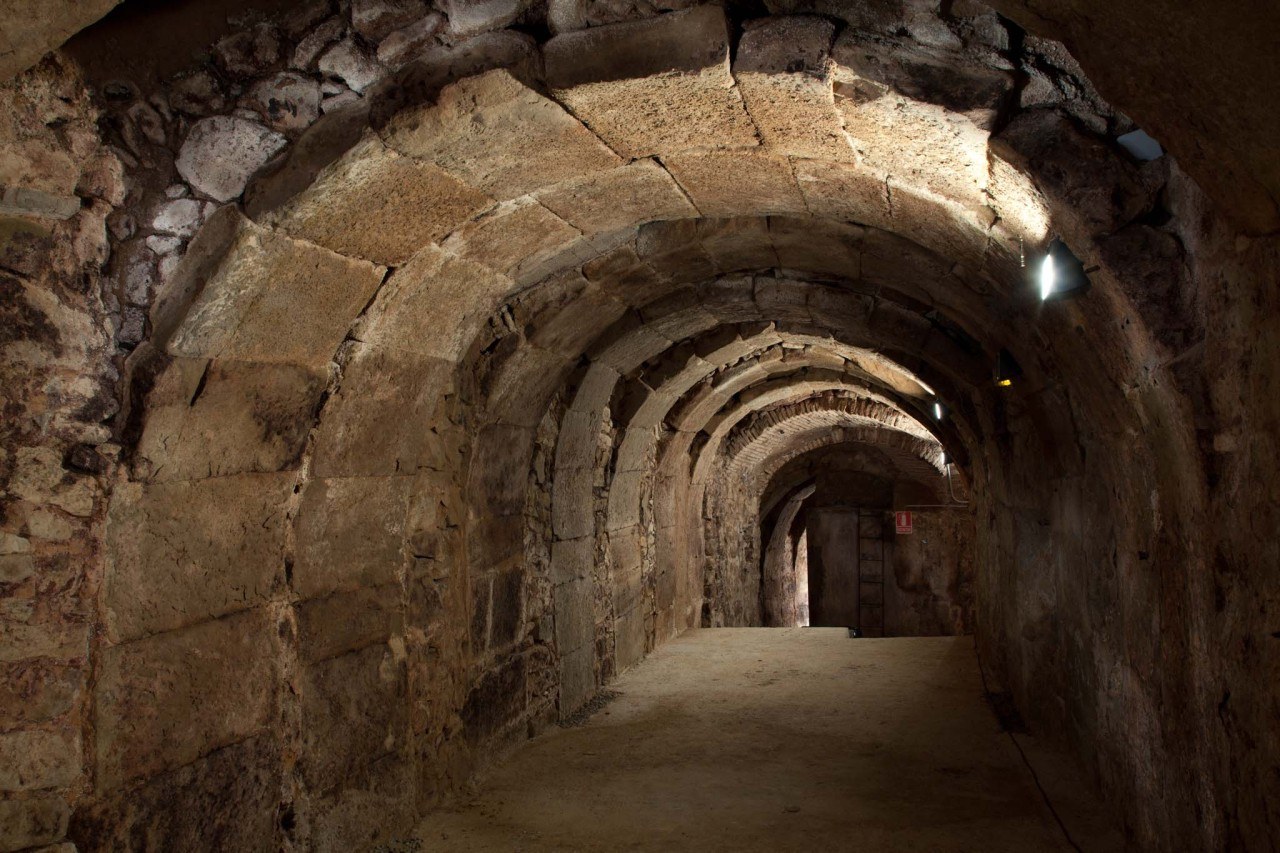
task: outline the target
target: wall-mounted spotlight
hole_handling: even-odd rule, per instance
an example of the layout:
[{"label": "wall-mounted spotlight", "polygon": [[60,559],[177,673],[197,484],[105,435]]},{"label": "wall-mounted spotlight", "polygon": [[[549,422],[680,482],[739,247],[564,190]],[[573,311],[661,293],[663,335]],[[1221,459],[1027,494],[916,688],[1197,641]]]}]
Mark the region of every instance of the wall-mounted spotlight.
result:
[{"label": "wall-mounted spotlight", "polygon": [[1063,241],[1055,239],[1048,246],[1048,250],[1036,266],[1036,281],[1042,301],[1054,300],[1062,297],[1079,295],[1089,290],[1089,272]]},{"label": "wall-mounted spotlight", "polygon": [[935,400],[933,404],[933,414],[936,421],[942,421],[946,414],[946,407],[939,401]]},{"label": "wall-mounted spotlight", "polygon": [[1089,272],[1061,240],[1055,238],[1049,245],[1047,252],[1036,268],[1039,294],[1042,301],[1082,294],[1090,288]]},{"label": "wall-mounted spotlight", "polygon": [[1021,378],[1023,374],[1021,367],[1007,349],[1001,349],[998,355],[995,367],[994,376],[995,384],[1000,387],[1008,387],[1013,385],[1015,380]]}]

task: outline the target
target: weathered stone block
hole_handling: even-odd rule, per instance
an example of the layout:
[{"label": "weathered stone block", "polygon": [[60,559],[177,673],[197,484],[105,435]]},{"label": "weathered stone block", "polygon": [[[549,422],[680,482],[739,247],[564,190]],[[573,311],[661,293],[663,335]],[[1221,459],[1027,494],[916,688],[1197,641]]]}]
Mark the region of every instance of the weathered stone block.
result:
[{"label": "weathered stone block", "polygon": [[779,214],[803,214],[807,211],[787,158],[754,151],[699,154],[688,153],[664,159],[664,163],[688,193],[699,210],[706,216],[725,216]]},{"label": "weathered stone block", "polygon": [[496,669],[486,673],[470,692],[461,714],[465,726],[468,740],[474,743],[481,743],[501,733],[503,729],[520,720],[526,701],[526,661],[524,656],[514,656]]},{"label": "weathered stone block", "polygon": [[404,661],[388,646],[379,644],[357,652],[306,666],[304,670],[302,693],[302,726],[304,747],[300,764],[303,778],[314,793],[327,793],[342,787],[354,787],[369,776],[372,766],[404,752],[408,744],[408,711]]},{"label": "weathered stone block", "polygon": [[577,179],[539,191],[536,196],[541,203],[563,219],[587,234],[610,231],[651,221],[695,217],[698,211],[690,204],[669,174],[654,161],[645,159],[613,170]]},{"label": "weathered stone block", "polygon": [[[226,225],[230,232],[227,246],[207,270],[195,261],[185,262],[173,287],[172,302],[165,305],[164,313],[173,317],[173,332],[167,348],[173,355],[270,363],[285,362],[320,366],[330,361],[352,323],[383,280],[383,268],[346,258],[314,245],[290,239],[238,217]],[[164,340],[160,327],[168,323],[158,323],[158,339]]]},{"label": "weathered stone block", "polygon": [[425,249],[392,276],[362,320],[358,332],[361,340],[370,344],[453,361],[459,360],[483,325],[513,288],[510,280],[479,264],[451,257],[433,245]]},{"label": "weathered stone block", "polygon": [[363,649],[375,644],[385,643],[390,635],[403,631],[402,600],[403,588],[399,582],[393,582],[382,586],[335,593],[325,597],[301,602],[297,605],[299,654],[304,661],[312,663]]},{"label": "weathered stone block", "polygon": [[484,427],[477,438],[469,472],[470,490],[473,495],[481,496],[486,511],[501,516],[521,515],[524,511],[533,446],[533,431],[525,427],[501,425]]},{"label": "weathered stone block", "polygon": [[272,718],[278,683],[278,626],[270,608],[261,608],[103,650],[96,687],[96,762],[98,789],[107,792],[130,778],[144,777],[189,763],[215,749],[233,744],[260,732]]},{"label": "weathered stone block", "polygon": [[639,663],[645,656],[647,641],[646,619],[644,611],[637,606],[623,613],[615,619],[615,662],[618,672],[623,671]]},{"label": "weathered stone block", "polygon": [[444,396],[451,392],[456,365],[452,362],[402,351],[358,346],[344,369],[342,384],[324,408],[316,431],[314,471],[318,476],[387,476],[425,469],[446,470],[457,462],[453,430],[441,408]]},{"label": "weathered stone block", "polygon": [[312,480],[304,487],[297,523],[298,548],[293,584],[295,591],[304,598],[320,596],[335,591],[381,586],[398,580],[405,567],[404,532],[410,477],[354,477]]},{"label": "weathered stone block", "polygon": [[434,105],[401,115],[386,129],[387,144],[404,154],[432,162],[463,181],[499,199],[510,199],[552,184],[622,165],[622,160],[558,104],[533,91],[503,70],[495,70],[446,86]]},{"label": "weathered stone block", "polygon": [[797,180],[809,211],[814,215],[849,222],[891,229],[893,223],[885,176],[864,169],[843,164],[814,160],[795,159],[793,163]]},{"label": "weathered stone block", "polygon": [[108,567],[103,585],[107,637],[116,643],[262,605],[283,581],[285,521],[295,476],[287,475],[246,475],[175,484],[127,484],[116,488],[108,523]]},{"label": "weathered stone block", "polygon": [[137,844],[151,849],[180,850],[215,849],[264,853],[279,849],[278,827],[288,825],[287,814],[292,805],[280,806],[280,790],[283,759],[278,746],[268,734],[219,749],[193,763],[151,778],[133,787],[123,788],[78,807],[68,835],[83,850],[128,849]]},{"label": "weathered stone block", "polygon": [[0,850],[18,850],[58,841],[66,835],[71,808],[62,796],[42,797],[32,797],[21,800],[0,800]]},{"label": "weathered stone block", "polygon": [[594,542],[590,536],[584,536],[578,539],[558,540],[551,544],[551,558],[552,580],[557,585],[590,578],[594,564],[595,554]]},{"label": "weathered stone block", "polygon": [[517,568],[497,575],[493,578],[491,619],[490,623],[490,643],[492,647],[499,648],[507,646],[519,640],[523,634],[524,620],[524,595],[525,575],[522,569]]},{"label": "weathered stone block", "polygon": [[729,74],[729,33],[723,10],[714,6],[702,6],[641,21],[599,27],[554,37],[544,48],[548,83],[555,93],[617,152],[632,159],[693,148],[752,147],[757,144],[754,129]]},{"label": "weathered stone block", "polygon": [[135,460],[135,474],[154,481],[187,480],[252,472],[272,472],[295,467],[313,423],[313,414],[330,378],[327,371],[286,364],[257,364],[177,358],[157,378],[146,399],[147,413]]},{"label": "weathered stone block", "polygon": [[454,231],[442,246],[445,252],[466,260],[482,264],[503,275],[514,278],[518,277],[522,270],[530,268],[556,255],[581,236],[579,231],[529,197],[502,203]]},{"label": "weathered stone block", "polygon": [[767,149],[785,155],[852,163],[856,156],[836,109],[828,60],[835,25],[822,18],[797,16],[759,20],[749,24],[740,41],[733,72],[747,109]]},{"label": "weathered stone block", "polygon": [[[381,264],[396,265],[404,263],[426,244],[440,239],[493,203],[491,199],[429,163],[400,155],[371,133],[336,162],[322,170],[313,184],[264,219],[297,236],[345,255],[368,259]],[[350,227],[356,221],[361,227]]]},{"label": "weathered stone block", "polygon": [[838,275],[854,282],[861,277],[860,246],[865,229],[845,223],[811,219],[807,220],[772,218],[769,222],[769,236],[776,252],[780,266],[785,269]]},{"label": "weathered stone block", "polygon": [[552,496],[552,509],[553,529],[557,538],[566,539],[588,536],[594,531],[594,471],[588,458],[581,467],[557,467]]},{"label": "weathered stone block", "polygon": [[579,709],[594,695],[596,688],[594,668],[594,647],[586,646],[567,653],[562,651],[560,661],[560,687],[558,709],[561,720],[567,718]]},{"label": "weathered stone block", "polygon": [[563,657],[582,648],[591,648],[594,643],[595,623],[592,584],[590,577],[580,577],[555,586],[556,643]]},{"label": "weathered stone block", "polygon": [[0,734],[0,791],[23,791],[44,788],[62,788],[71,786],[79,777],[81,769],[81,744],[79,731],[27,729]]}]

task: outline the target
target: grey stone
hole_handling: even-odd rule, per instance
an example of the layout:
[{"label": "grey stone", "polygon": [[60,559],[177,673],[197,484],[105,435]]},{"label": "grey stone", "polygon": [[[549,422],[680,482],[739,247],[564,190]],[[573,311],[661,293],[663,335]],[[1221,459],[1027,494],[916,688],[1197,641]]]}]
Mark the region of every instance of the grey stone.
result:
[{"label": "grey stone", "polygon": [[427,4],[421,0],[351,0],[351,18],[355,30],[370,41],[377,41],[427,15],[428,11]]},{"label": "grey stone", "polygon": [[190,238],[198,230],[202,217],[201,203],[193,199],[175,199],[164,204],[159,207],[152,221],[152,227],[156,232]]},{"label": "grey stone", "polygon": [[391,68],[396,68],[412,58],[412,54],[419,52],[435,41],[435,37],[444,25],[444,17],[438,13],[432,12],[413,23],[386,36],[377,47],[377,59]]},{"label": "grey stone", "polygon": [[176,166],[180,174],[196,191],[222,202],[232,200],[242,194],[250,178],[288,143],[285,137],[257,123],[236,117],[218,116],[202,120],[193,126],[178,155]]},{"label": "grey stone", "polygon": [[313,66],[321,52],[328,46],[342,37],[345,32],[345,26],[340,18],[334,17],[319,25],[316,29],[301,40],[295,49],[290,63],[291,67],[301,70],[308,70]]},{"label": "grey stone", "polygon": [[331,47],[320,56],[318,63],[319,70],[326,75],[343,80],[353,91],[362,92],[380,78],[383,70],[377,60],[353,40],[348,38]]}]

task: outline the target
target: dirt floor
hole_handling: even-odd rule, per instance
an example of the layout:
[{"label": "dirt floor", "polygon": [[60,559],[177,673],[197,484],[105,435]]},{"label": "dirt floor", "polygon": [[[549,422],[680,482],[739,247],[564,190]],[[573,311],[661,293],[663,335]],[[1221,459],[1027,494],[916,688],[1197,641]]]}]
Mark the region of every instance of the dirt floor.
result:
[{"label": "dirt floor", "polygon": [[844,629],[716,629],[690,632],[659,650],[612,686],[621,695],[579,727],[557,729],[531,741],[489,774],[473,802],[429,817],[418,830],[421,849],[435,851],[1007,851],[1124,849],[1119,836],[1070,763],[1024,735],[1017,736],[1073,841],[1068,841],[1020,754],[985,702],[971,638],[850,639]]}]

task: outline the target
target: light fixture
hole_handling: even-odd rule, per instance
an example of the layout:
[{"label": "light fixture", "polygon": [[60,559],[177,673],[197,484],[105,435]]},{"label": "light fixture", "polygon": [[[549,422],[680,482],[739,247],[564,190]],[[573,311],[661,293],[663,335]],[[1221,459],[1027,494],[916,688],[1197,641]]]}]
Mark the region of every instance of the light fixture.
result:
[{"label": "light fixture", "polygon": [[1046,254],[1038,266],[1038,283],[1040,299],[1044,301],[1081,294],[1087,291],[1090,286],[1088,272],[1080,261],[1061,240],[1055,238],[1050,243]]},{"label": "light fixture", "polygon": [[933,404],[933,412],[935,420],[939,421],[943,420],[945,413],[945,409],[941,402],[935,400]]},{"label": "light fixture", "polygon": [[1015,380],[1023,375],[1021,367],[1007,349],[1001,349],[997,357],[994,374],[995,384],[1000,387],[1009,387],[1013,385]]},{"label": "light fixture", "polygon": [[942,451],[940,455],[940,463],[943,467],[945,469],[948,464],[946,452]]}]

